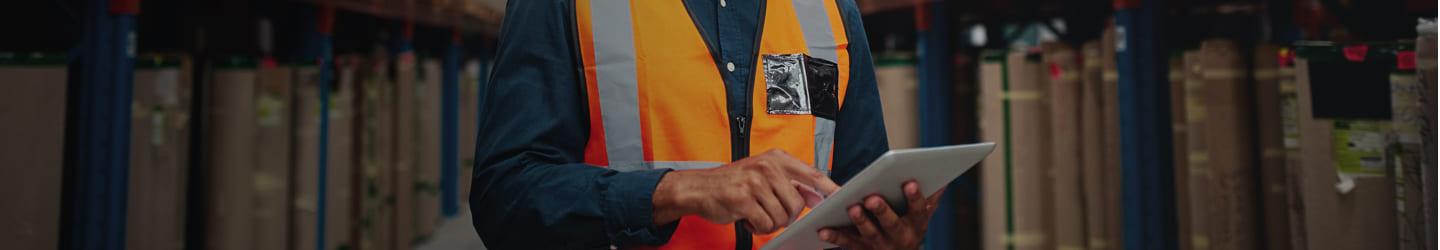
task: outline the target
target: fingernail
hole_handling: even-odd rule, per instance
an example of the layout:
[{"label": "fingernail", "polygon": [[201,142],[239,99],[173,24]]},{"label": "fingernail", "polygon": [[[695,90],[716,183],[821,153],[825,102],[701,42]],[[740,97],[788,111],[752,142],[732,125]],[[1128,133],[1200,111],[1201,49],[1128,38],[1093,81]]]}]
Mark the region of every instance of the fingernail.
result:
[{"label": "fingernail", "polygon": [[820,230],[819,233],[820,238],[823,240],[827,241],[831,241],[833,236],[832,236],[830,231],[828,230]]}]

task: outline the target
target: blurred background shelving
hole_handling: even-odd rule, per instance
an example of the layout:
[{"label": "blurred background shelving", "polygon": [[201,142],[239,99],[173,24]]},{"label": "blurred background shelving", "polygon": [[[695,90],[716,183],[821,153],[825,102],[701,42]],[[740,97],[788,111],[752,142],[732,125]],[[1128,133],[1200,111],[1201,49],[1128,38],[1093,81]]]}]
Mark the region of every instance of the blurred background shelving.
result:
[{"label": "blurred background shelving", "polygon": [[[994,141],[1003,149],[950,186],[927,235],[924,249],[1435,249],[1435,0],[854,0],[862,13],[873,54],[891,147],[902,148]],[[0,238],[20,249],[438,249],[483,247],[471,229],[465,204],[479,113],[482,107],[495,42],[505,15],[506,0],[48,0],[6,2],[0,20],[0,89],[0,159],[7,174],[0,177],[0,214],[12,214]]]}]

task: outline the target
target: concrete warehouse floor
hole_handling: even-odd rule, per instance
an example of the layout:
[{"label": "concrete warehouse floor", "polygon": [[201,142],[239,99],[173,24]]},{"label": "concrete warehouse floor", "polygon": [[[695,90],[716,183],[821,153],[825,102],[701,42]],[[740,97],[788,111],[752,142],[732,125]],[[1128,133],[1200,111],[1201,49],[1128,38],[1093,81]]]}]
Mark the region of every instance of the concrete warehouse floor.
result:
[{"label": "concrete warehouse floor", "polygon": [[439,225],[431,239],[418,245],[415,250],[451,250],[462,249],[473,250],[477,249],[481,250],[486,249],[481,240],[475,232],[471,223],[471,217],[468,208],[462,208],[460,213],[454,217],[447,219]]}]

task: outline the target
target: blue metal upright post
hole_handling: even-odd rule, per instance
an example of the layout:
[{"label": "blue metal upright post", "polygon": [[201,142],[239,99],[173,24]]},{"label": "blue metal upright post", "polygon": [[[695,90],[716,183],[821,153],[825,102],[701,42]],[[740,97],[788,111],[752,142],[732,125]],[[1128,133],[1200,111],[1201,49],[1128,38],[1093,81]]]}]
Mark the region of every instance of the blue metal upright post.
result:
[{"label": "blue metal upright post", "polygon": [[[950,145],[954,126],[950,125],[953,116],[951,99],[954,92],[950,74],[952,66],[952,51],[949,45],[949,23],[946,19],[944,1],[934,0],[917,0],[916,10],[917,46],[919,91],[917,100],[919,112],[919,144],[924,147]],[[966,186],[957,182],[946,187],[939,204],[934,213],[925,236],[925,249],[957,249],[959,244],[956,240],[959,233],[955,198],[959,192],[958,187]],[[933,12],[941,12],[941,14],[929,14]]]},{"label": "blue metal upright post", "polygon": [[953,115],[951,101],[954,91],[950,75],[953,59],[952,50],[949,46],[949,24],[945,19],[945,14],[929,14],[930,12],[944,12],[944,2],[937,0],[918,0],[917,9],[917,70],[920,89],[918,99],[920,137],[918,142],[922,146],[942,146],[950,144],[954,128],[950,123]]},{"label": "blue metal upright post", "polygon": [[458,214],[459,208],[458,196],[459,168],[457,149],[458,125],[458,111],[460,62],[461,58],[460,37],[458,29],[453,35],[452,43],[448,47],[445,54],[442,75],[442,94],[441,156],[441,178],[440,182],[441,192],[441,214],[445,217],[453,217]]},{"label": "blue metal upright post", "polygon": [[69,103],[75,105],[67,116],[66,174],[61,249],[124,249],[129,169],[129,139],[135,46],[135,18],[139,10],[139,0],[91,0],[87,6],[87,18],[81,44],[70,56],[73,68],[69,75],[78,76],[70,81]]},{"label": "blue metal upright post", "polygon": [[1116,55],[1119,76],[1118,80],[1121,144],[1123,244],[1125,249],[1172,249],[1176,247],[1176,218],[1171,147],[1171,135],[1168,131],[1170,119],[1166,63],[1162,36],[1165,10],[1165,0],[1116,0]]},{"label": "blue metal upright post", "polygon": [[334,22],[334,10],[332,6],[327,5],[319,8],[315,19],[316,25],[312,40],[314,44],[310,47],[318,50],[313,52],[317,62],[317,68],[319,72],[320,122],[319,126],[317,180],[317,205],[315,250],[326,250],[326,239],[328,168],[328,153],[331,88],[330,84],[333,78],[332,65],[333,58],[332,45],[332,34]]},{"label": "blue metal upright post", "polygon": [[[112,249],[124,249],[126,244],[126,225],[130,164],[130,155],[131,107],[133,99],[134,60],[136,51],[135,36],[135,13],[116,12],[114,18],[115,32],[111,38],[118,45],[112,53],[113,65],[111,74],[112,78],[107,80],[112,82],[113,96],[109,107],[111,114],[109,118],[112,123],[110,134],[111,138],[109,150],[111,162],[106,170],[108,180],[106,209],[107,231],[107,244]],[[126,1],[116,1],[118,5]],[[134,8],[138,8],[138,2],[135,3]]]}]

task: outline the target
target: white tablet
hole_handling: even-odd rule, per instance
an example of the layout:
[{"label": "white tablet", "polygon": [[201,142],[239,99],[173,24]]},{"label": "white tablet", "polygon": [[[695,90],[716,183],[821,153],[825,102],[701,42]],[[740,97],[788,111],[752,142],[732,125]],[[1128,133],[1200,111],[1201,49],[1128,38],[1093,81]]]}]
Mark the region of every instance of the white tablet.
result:
[{"label": "white tablet", "polygon": [[807,250],[824,249],[838,247],[818,239],[818,230],[827,227],[836,227],[852,225],[846,210],[851,205],[858,204],[866,197],[872,194],[880,194],[893,206],[904,206],[906,200],[901,187],[904,182],[914,179],[918,182],[922,193],[928,196],[937,192],[944,186],[971,168],[993,151],[995,143],[988,143],[896,150],[885,153],[841,187],[838,191],[826,198],[809,212],[764,246],[761,250],[773,250],[802,249]]}]

